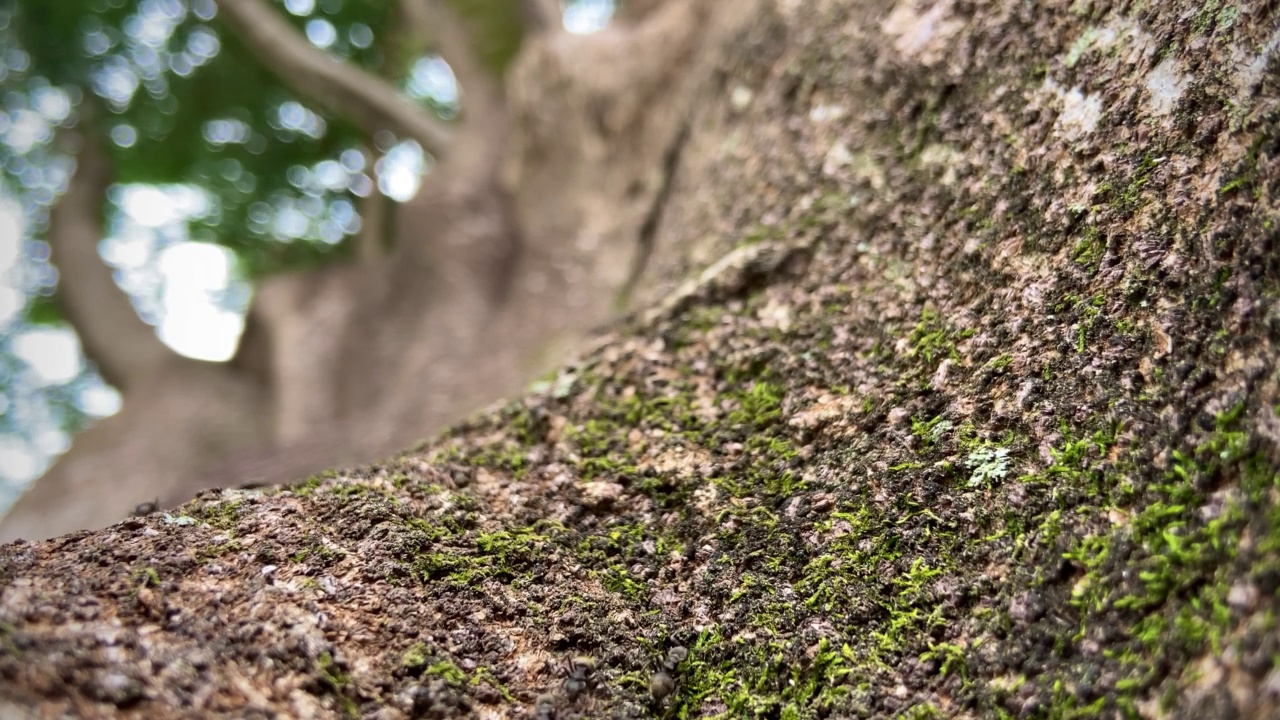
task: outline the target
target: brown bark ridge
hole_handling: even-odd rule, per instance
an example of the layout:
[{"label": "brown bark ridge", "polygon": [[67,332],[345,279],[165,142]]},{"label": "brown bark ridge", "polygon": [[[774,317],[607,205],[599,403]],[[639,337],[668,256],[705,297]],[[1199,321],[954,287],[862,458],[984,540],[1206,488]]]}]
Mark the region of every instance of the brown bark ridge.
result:
[{"label": "brown bark ridge", "polygon": [[778,0],[733,38],[711,86],[702,88],[653,234],[655,269],[634,290],[651,305],[591,344],[521,399],[489,410],[409,453],[277,490],[213,490],[175,511],[49,541],[0,547],[0,709],[13,716],[635,718],[1027,717],[1274,718],[1280,710],[1280,370],[1279,84],[1277,15],[1273,3],[941,3]]}]

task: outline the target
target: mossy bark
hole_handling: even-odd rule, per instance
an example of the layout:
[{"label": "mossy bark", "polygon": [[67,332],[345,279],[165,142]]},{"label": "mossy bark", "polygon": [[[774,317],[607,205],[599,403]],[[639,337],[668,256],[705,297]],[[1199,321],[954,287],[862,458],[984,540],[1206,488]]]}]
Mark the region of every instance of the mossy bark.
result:
[{"label": "mossy bark", "polygon": [[379,717],[1029,717],[1275,717],[1280,710],[1280,377],[1276,362],[1280,331],[1280,127],[1277,14],[1271,2],[898,3],[781,0],[727,51],[720,85],[695,116],[654,241],[691,250],[636,290],[653,303],[517,400],[381,465],[314,478],[287,490],[211,492],[175,513],[0,551],[0,694],[17,707],[175,717],[197,712]]}]

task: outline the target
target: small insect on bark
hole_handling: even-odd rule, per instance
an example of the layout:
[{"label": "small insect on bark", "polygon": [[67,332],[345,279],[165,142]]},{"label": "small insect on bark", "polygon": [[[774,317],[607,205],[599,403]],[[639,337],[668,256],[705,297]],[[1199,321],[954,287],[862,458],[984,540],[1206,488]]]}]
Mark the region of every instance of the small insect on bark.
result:
[{"label": "small insect on bark", "polygon": [[548,694],[545,694],[538,697],[535,704],[535,720],[556,720],[555,700],[554,697]]},{"label": "small insect on bark", "polygon": [[654,700],[661,701],[671,694],[675,688],[675,683],[671,675],[664,671],[658,671],[651,676],[649,686],[649,690]]},{"label": "small insect on bark", "polygon": [[587,687],[589,677],[596,667],[596,663],[593,658],[586,656],[578,656],[569,661],[565,669],[568,675],[564,683],[564,689],[570,700],[572,700]]}]

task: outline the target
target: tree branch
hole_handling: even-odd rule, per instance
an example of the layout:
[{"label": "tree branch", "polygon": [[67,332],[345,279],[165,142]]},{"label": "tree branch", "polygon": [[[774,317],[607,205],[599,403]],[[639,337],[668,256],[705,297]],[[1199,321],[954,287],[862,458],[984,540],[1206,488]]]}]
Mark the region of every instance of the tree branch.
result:
[{"label": "tree branch", "polygon": [[466,27],[460,18],[440,0],[401,0],[400,8],[418,48],[434,48],[452,69],[463,96],[463,112],[472,117],[480,116],[498,109],[502,103],[500,83],[484,69],[476,54]]},{"label": "tree branch", "polygon": [[428,152],[439,157],[446,151],[451,133],[444,124],[404,97],[384,81],[334,57],[310,44],[294,27],[260,0],[216,0],[228,24],[245,44],[293,90],[354,123],[371,136],[379,130],[390,130],[405,138],[414,139]]},{"label": "tree branch", "polygon": [[669,0],[626,0],[620,3],[613,19],[620,24],[637,24],[652,15],[669,2]]},{"label": "tree branch", "polygon": [[531,30],[537,32],[555,32],[563,29],[563,11],[560,0],[523,0],[522,4],[526,25]]},{"label": "tree branch", "polygon": [[359,213],[361,220],[361,228],[355,239],[355,255],[358,262],[367,265],[373,264],[385,256],[388,248],[388,233],[391,222],[391,214],[395,212],[395,205],[379,188],[373,152],[368,148],[362,148],[369,176],[373,179],[373,185],[368,195],[359,201]]},{"label": "tree branch", "polygon": [[152,327],[141,320],[126,295],[115,282],[112,271],[98,254],[106,192],[111,184],[111,163],[95,138],[82,134],[70,138],[81,141],[76,170],[65,193],[51,210],[46,238],[51,248],[51,259],[59,272],[58,297],[65,317],[78,334],[87,357],[95,363],[105,380],[123,391],[142,381],[173,353],[157,338]]}]

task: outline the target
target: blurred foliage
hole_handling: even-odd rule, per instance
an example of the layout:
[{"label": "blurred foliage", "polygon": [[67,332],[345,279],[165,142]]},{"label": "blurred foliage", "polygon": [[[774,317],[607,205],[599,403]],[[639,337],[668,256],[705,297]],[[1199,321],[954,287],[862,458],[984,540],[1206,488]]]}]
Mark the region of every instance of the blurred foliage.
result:
[{"label": "blurred foliage", "polygon": [[485,67],[491,72],[502,74],[509,65],[519,48],[523,33],[520,0],[447,0],[449,4],[465,22],[471,35],[470,40]]},{"label": "blurred foliage", "polygon": [[[304,269],[348,254],[358,229],[361,198],[375,187],[373,164],[399,144],[388,132],[369,137],[342,119],[315,112],[251,54],[217,16],[215,0],[0,0],[0,197],[18,201],[24,221],[22,238],[0,238],[20,249],[17,264],[0,266],[0,296],[6,283],[20,293],[18,315],[0,313],[0,456],[21,445],[45,460],[61,451],[56,432],[71,436],[93,415],[81,398],[104,388],[89,364],[73,379],[50,384],[14,352],[17,339],[39,328],[62,324],[54,293],[58,274],[48,263],[48,246],[41,241],[51,206],[65,187],[74,163],[58,139],[61,130],[72,127],[101,136],[112,157],[117,186],[197,187],[208,201],[197,215],[179,218],[179,238],[217,243],[235,252],[239,274],[251,280],[283,271]],[[264,0],[319,47],[402,88],[439,86],[439,81],[410,83],[429,49],[410,46],[398,0]],[[447,0],[461,16],[485,68],[503,73],[520,45],[520,0]],[[455,96],[413,92],[426,110],[447,118],[456,117]],[[115,231],[127,211],[115,189],[108,198],[103,237]],[[142,298],[129,289],[145,319],[156,298]],[[0,512],[5,505],[5,468],[0,467]],[[152,265],[168,237],[150,251]]]},{"label": "blurred foliage", "polygon": [[[97,95],[102,109],[93,120],[94,130],[109,137],[118,183],[191,184],[203,188],[214,198],[209,215],[197,221],[196,237],[233,248],[250,278],[311,265],[344,250],[354,225],[349,218],[358,204],[352,190],[368,183],[357,178],[345,184],[332,171],[323,180],[314,173],[319,163],[340,161],[344,151],[361,148],[371,140],[339,118],[325,117],[318,124],[299,100],[218,21],[213,0],[10,0],[6,9],[18,47],[30,58],[24,69],[5,73],[0,90],[20,104],[39,85],[67,91],[73,99]],[[402,22],[394,0],[296,0],[272,4],[302,32],[328,39],[326,50],[373,73],[389,73],[394,82],[402,82],[414,57],[383,48]],[[499,72],[512,58],[521,40],[517,0],[451,0],[470,28],[487,67]],[[285,209],[301,210],[310,223],[297,237],[283,236],[274,220]],[[342,164],[348,175],[366,172],[350,154]],[[377,138],[380,151],[389,148],[388,138]]]}]

